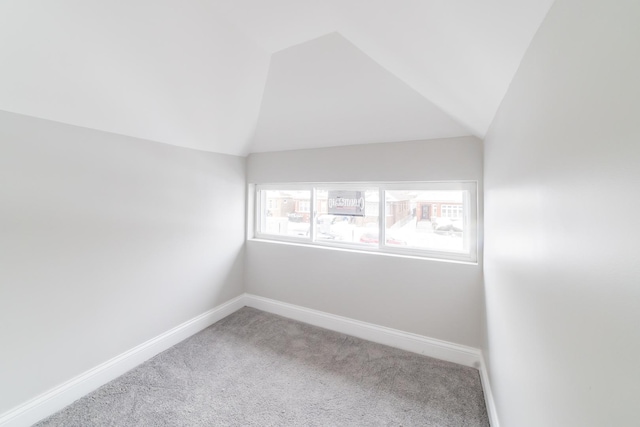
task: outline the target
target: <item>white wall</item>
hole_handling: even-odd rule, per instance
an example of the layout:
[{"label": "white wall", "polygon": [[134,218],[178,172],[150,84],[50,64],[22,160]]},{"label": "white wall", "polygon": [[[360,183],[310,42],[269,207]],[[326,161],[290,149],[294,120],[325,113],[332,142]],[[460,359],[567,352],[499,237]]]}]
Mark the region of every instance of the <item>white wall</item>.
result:
[{"label": "white wall", "polygon": [[245,158],[207,153],[0,112],[0,414],[83,372],[242,293],[245,196]]},{"label": "white wall", "polygon": [[640,25],[640,3],[636,1],[557,0],[525,57],[485,141],[485,276],[488,334],[484,349],[490,360],[490,376],[502,427],[551,426],[638,426],[638,398],[640,394],[640,369],[637,358],[640,347],[640,224],[636,218],[640,208]]},{"label": "white wall", "polygon": [[[256,241],[248,241],[246,256],[246,286],[249,293],[338,315],[469,346],[479,347],[481,343],[483,307],[481,266],[419,259],[412,259]],[[248,183],[370,181],[408,181],[479,180],[481,189],[482,169],[482,142],[473,137],[438,140],[368,145],[255,154],[248,156],[247,171]]]}]

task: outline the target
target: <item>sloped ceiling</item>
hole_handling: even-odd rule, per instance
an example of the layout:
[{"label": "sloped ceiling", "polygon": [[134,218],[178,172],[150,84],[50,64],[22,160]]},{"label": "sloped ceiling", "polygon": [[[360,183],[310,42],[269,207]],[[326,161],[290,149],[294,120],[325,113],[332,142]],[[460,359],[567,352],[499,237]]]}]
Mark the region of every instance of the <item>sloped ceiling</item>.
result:
[{"label": "sloped ceiling", "polygon": [[404,82],[374,61],[338,33],[332,33],[273,54],[263,97],[261,111],[251,151],[264,151],[380,142],[438,138],[468,135],[469,131]]},{"label": "sloped ceiling", "polygon": [[467,135],[484,136],[532,37],[554,0],[304,0],[111,0],[5,0],[0,3],[0,109],[41,118],[203,150],[240,155],[253,152]]}]

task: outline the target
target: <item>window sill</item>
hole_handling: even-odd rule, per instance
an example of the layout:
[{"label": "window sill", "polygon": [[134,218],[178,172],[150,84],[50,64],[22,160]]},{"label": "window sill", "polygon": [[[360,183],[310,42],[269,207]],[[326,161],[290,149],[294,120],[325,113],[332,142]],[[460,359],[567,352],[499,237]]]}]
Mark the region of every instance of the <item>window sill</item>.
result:
[{"label": "window sill", "polygon": [[324,245],[316,243],[295,242],[275,240],[259,238],[248,238],[247,242],[255,242],[261,244],[271,244],[302,247],[323,250],[346,252],[376,256],[382,256],[398,258],[411,259],[423,261],[441,262],[448,263],[470,265],[478,266],[480,262],[474,261],[466,261],[415,255],[398,253],[396,252],[388,252],[380,250],[370,250],[372,249],[363,250],[354,248],[342,247],[338,247],[331,245]]}]

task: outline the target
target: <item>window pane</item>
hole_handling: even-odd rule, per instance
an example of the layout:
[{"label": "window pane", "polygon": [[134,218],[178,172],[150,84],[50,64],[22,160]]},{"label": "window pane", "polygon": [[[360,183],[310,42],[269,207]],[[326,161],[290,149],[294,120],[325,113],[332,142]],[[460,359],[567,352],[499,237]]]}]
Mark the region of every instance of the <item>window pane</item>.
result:
[{"label": "window pane", "polygon": [[311,244],[376,251],[380,248],[386,253],[473,262],[477,260],[476,245],[476,184],[472,182],[372,183],[345,183],[324,184],[298,183],[256,185],[257,218],[254,237],[268,240],[305,242]]},{"label": "window pane", "polygon": [[395,191],[385,191],[386,209],[385,228],[386,244],[390,246],[401,245],[411,248],[461,252],[468,250],[468,239],[465,235],[468,220],[467,203],[468,192],[460,190],[450,191],[432,191],[399,190]]},{"label": "window pane", "polygon": [[379,194],[377,190],[344,190],[318,189],[316,193],[316,230],[315,241],[338,242],[374,246],[378,247],[379,201]]},{"label": "window pane", "polygon": [[267,234],[296,237],[309,237],[310,223],[310,208],[311,192],[306,190],[294,190],[290,191],[282,190],[261,190],[262,201],[261,208],[261,232]]}]

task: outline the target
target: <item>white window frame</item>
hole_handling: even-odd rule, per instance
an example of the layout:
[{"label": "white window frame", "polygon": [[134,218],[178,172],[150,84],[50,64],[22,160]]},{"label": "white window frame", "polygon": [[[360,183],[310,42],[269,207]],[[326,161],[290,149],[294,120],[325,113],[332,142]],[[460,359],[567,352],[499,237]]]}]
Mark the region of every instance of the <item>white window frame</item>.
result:
[{"label": "white window frame", "polygon": [[[290,183],[249,184],[249,206],[254,206],[247,238],[260,240],[302,244],[319,247],[348,249],[364,252],[400,255],[430,259],[477,263],[478,249],[478,194],[476,181],[448,181],[444,182],[382,182]],[[458,190],[465,191],[464,207],[462,217],[464,224],[464,251],[456,251],[401,247],[386,244],[386,229],[385,212],[386,203],[385,192],[395,190],[436,191]],[[323,240],[316,240],[316,220],[318,213],[315,205],[317,190],[357,190],[361,191],[376,190],[379,194],[378,247],[350,242]],[[263,190],[298,191],[310,191],[310,219],[308,236],[290,236],[265,233],[262,229],[264,223],[261,213],[266,202]]]}]

